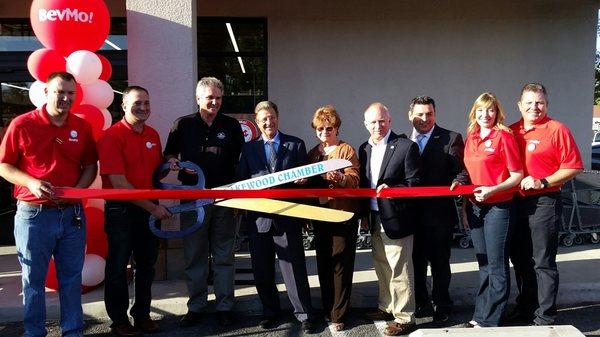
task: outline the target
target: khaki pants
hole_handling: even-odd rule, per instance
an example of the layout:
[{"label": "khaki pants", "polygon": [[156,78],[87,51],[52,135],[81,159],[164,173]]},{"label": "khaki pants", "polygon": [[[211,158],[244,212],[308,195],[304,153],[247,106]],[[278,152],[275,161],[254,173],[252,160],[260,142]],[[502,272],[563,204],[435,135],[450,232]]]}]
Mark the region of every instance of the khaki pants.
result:
[{"label": "khaki pants", "polygon": [[379,292],[378,303],[380,310],[390,313],[395,317],[395,322],[400,323],[414,323],[415,300],[414,293],[414,280],[412,260],[413,242],[413,235],[394,240],[389,238],[382,230],[381,221],[377,212],[371,212],[372,236],[372,253],[376,274],[378,278]]}]

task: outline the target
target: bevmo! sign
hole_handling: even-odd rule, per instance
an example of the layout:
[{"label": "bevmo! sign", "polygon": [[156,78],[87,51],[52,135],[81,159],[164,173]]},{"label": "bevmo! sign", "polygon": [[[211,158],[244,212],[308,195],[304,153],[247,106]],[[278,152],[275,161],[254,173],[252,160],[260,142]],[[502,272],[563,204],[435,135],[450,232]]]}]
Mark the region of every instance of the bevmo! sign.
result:
[{"label": "bevmo! sign", "polygon": [[105,3],[101,0],[33,0],[30,12],[30,20],[35,34],[43,45],[49,49],[53,49],[66,56],[77,50],[97,51],[102,45],[110,29],[110,15]]},{"label": "bevmo! sign", "polygon": [[49,10],[41,9],[40,8],[38,17],[40,22],[47,21],[45,20],[54,21],[58,20],[61,21],[74,21],[92,23],[94,12],[88,12],[80,11],[76,9],[67,8],[62,10],[54,9]]}]

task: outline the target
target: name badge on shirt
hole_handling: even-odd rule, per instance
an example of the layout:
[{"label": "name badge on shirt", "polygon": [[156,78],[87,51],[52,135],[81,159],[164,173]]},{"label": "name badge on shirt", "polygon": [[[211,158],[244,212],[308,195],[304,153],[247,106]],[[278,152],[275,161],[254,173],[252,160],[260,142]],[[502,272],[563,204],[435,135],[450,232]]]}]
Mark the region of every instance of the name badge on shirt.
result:
[{"label": "name badge on shirt", "polygon": [[536,149],[537,145],[541,142],[538,140],[529,140],[528,142],[527,149],[529,152],[533,152]]},{"label": "name badge on shirt", "polygon": [[69,135],[70,135],[69,141],[72,142],[78,142],[77,136],[78,138],[78,132],[75,130],[71,130]]},{"label": "name badge on shirt", "polygon": [[147,141],[146,144],[145,144],[148,149],[151,149],[158,144],[154,143],[153,143],[149,141]]},{"label": "name badge on shirt", "polygon": [[489,139],[485,141],[484,144],[485,147],[484,152],[494,152],[495,150],[495,149],[491,147],[492,143],[492,141],[493,140]]}]

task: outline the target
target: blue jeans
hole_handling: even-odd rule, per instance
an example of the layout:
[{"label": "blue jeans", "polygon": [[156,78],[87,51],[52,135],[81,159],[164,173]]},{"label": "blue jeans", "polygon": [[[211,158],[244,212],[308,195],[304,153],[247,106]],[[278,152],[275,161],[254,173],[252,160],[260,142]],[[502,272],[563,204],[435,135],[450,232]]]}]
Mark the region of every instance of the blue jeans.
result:
[{"label": "blue jeans", "polygon": [[[15,218],[15,228],[14,232],[18,256],[22,271],[22,277],[24,312],[24,336],[46,336],[45,321],[46,317],[45,298],[45,281],[50,258],[54,256],[59,287],[60,311],[60,325],[63,336],[82,336],[83,320],[81,301],[81,272],[83,267],[86,235],[84,215],[80,204],[55,208],[40,205],[33,206],[18,202]],[[74,221],[76,215],[81,216],[81,226],[77,225]]]},{"label": "blue jeans", "polygon": [[498,326],[507,303],[510,291],[509,246],[509,231],[511,226],[514,206],[512,201],[492,204],[478,204],[468,203],[468,219],[471,230],[471,235],[479,267],[480,282],[475,304],[473,320],[483,327]]}]

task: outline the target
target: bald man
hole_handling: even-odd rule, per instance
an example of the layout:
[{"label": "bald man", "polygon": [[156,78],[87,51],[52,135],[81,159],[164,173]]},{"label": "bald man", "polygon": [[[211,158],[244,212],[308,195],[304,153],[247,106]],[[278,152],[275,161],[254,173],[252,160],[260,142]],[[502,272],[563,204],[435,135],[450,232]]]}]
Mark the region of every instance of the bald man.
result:
[{"label": "bald man", "polygon": [[[389,336],[407,335],[415,329],[415,305],[412,256],[413,244],[413,235],[415,231],[414,203],[409,199],[373,198],[365,202],[362,223],[363,228],[370,227],[372,235],[373,258],[379,285],[378,309],[368,313],[367,317],[373,320],[391,320],[383,333]],[[364,112],[364,123],[370,134],[369,140],[361,145],[359,150],[361,187],[376,188],[378,192],[387,187],[408,187],[417,185],[419,181],[420,154],[418,146],[404,135],[397,135],[391,131],[392,120],[388,109],[382,103],[373,103]]]}]

